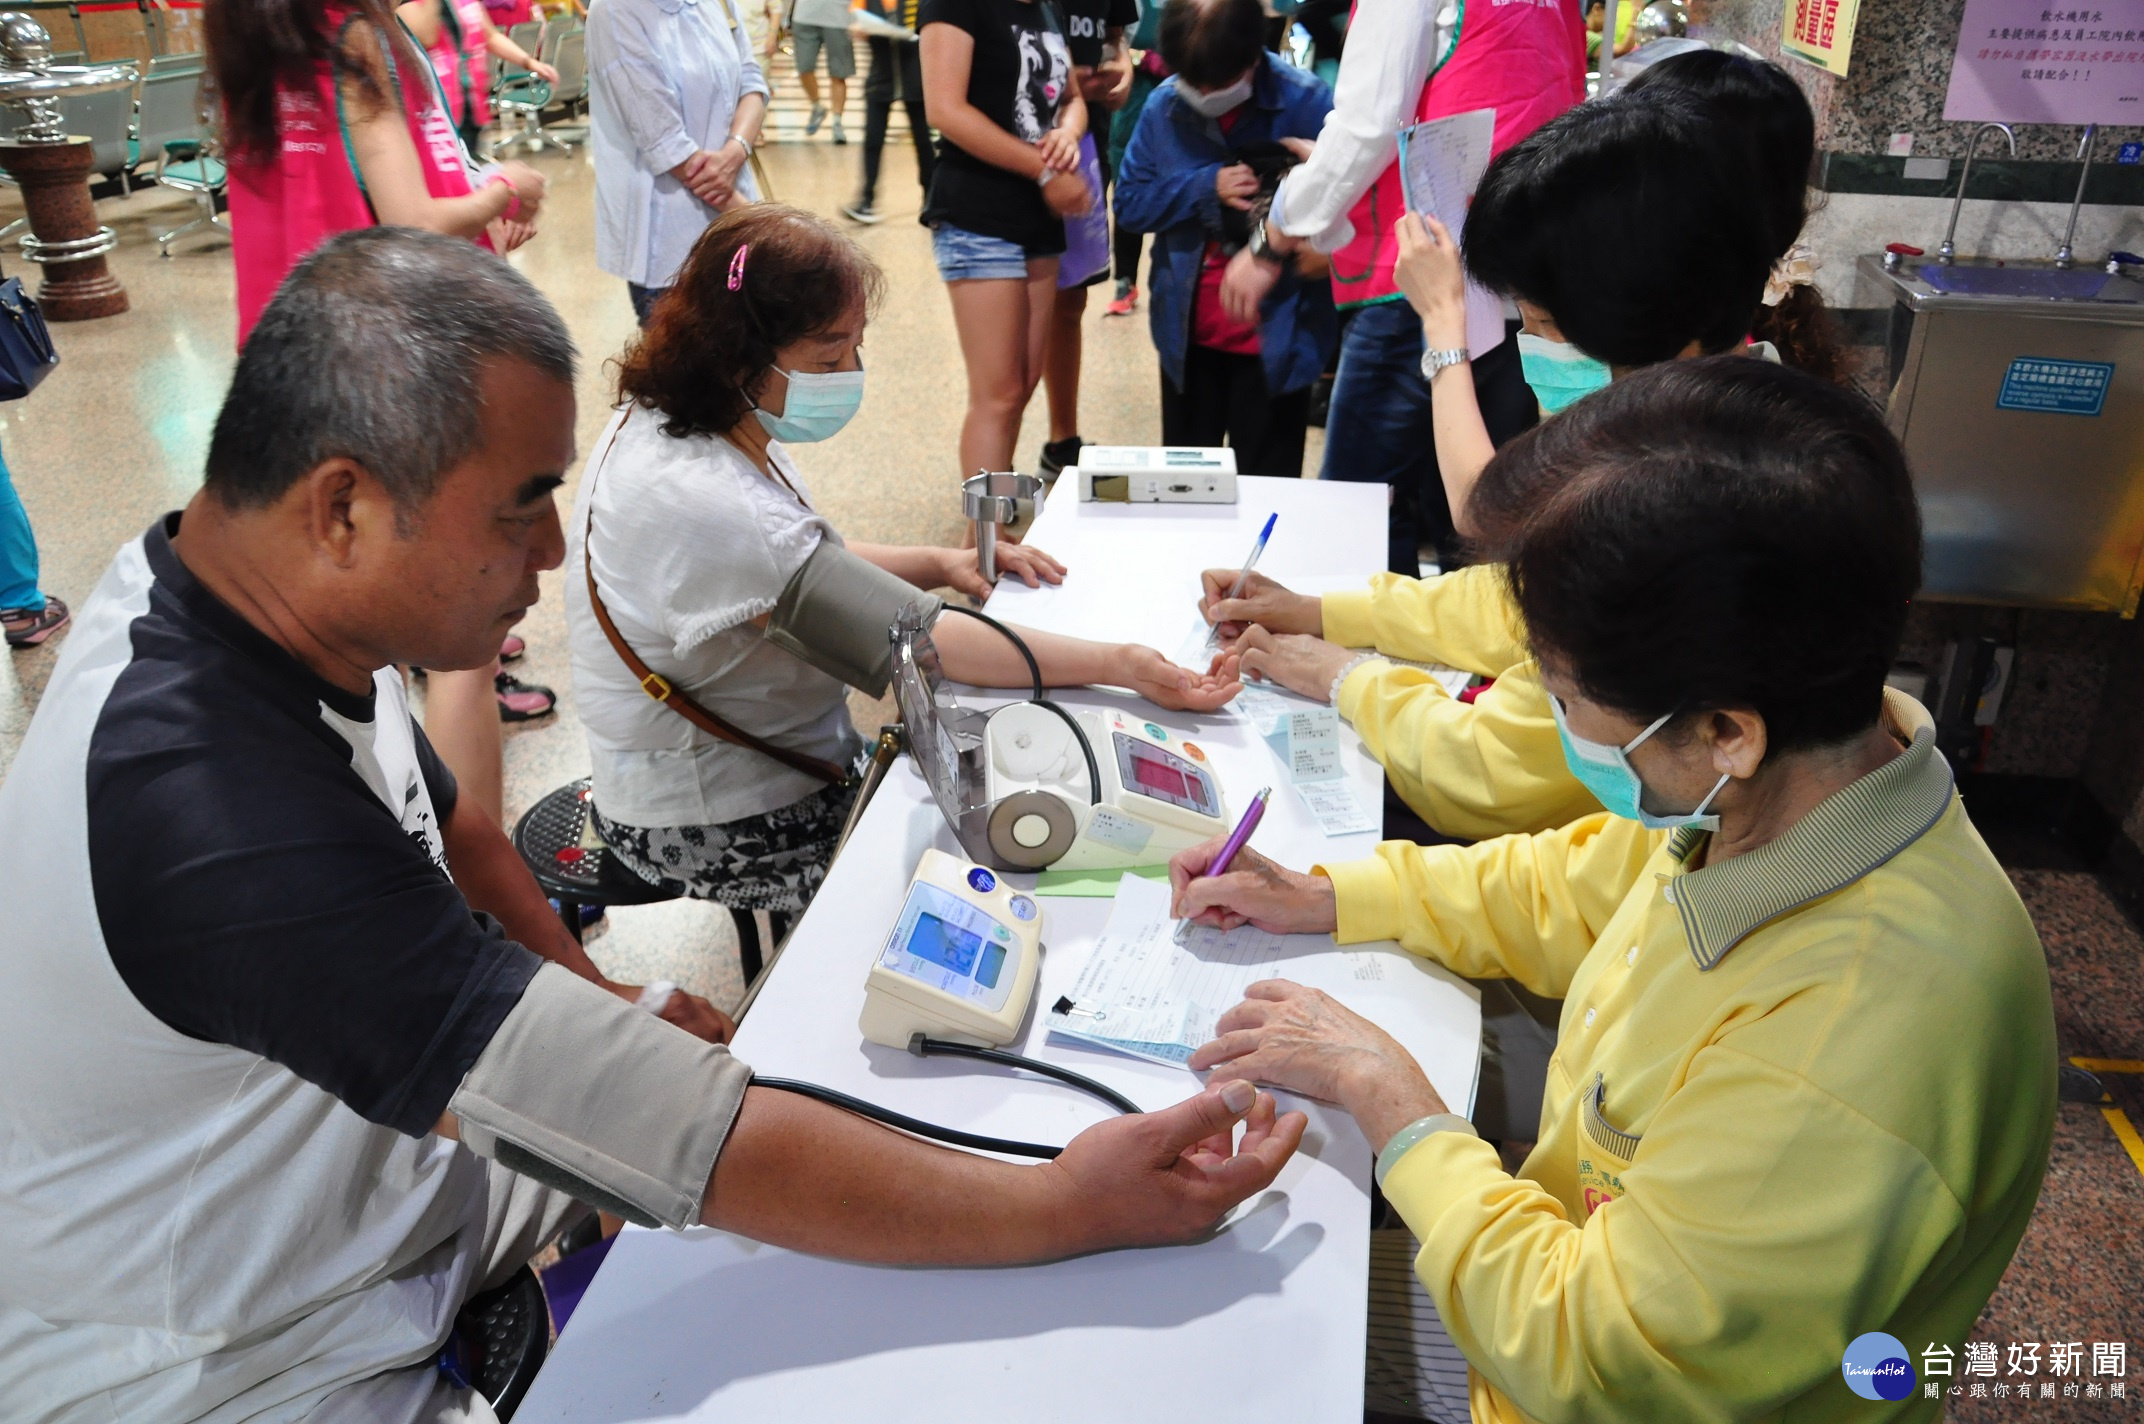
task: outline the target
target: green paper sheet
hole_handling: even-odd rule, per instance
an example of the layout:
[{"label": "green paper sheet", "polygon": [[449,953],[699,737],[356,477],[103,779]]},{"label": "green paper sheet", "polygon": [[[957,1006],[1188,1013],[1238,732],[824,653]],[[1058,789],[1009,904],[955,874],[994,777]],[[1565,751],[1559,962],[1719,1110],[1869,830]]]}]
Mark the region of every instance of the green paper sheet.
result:
[{"label": "green paper sheet", "polygon": [[1165,881],[1169,878],[1167,865],[1134,867],[1129,869],[1047,870],[1038,873],[1034,893],[1039,896],[1090,898],[1114,898],[1122,876],[1129,874],[1152,880]]}]

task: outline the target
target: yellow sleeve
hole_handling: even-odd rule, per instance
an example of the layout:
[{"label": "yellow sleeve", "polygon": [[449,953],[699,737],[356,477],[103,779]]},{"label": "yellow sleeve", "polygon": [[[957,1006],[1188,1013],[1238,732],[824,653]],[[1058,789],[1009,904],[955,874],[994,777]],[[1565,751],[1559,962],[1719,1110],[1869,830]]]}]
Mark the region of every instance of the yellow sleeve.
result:
[{"label": "yellow sleeve", "polygon": [[1420,846],[1404,841],[1383,842],[1371,859],[1316,867],[1335,884],[1340,944],[1395,938],[1411,952],[1435,959],[1458,974],[1478,978],[1509,977],[1544,997],[1562,998],[1594,941],[1637,882],[1664,837],[1628,820],[1600,812],[1554,831],[1501,837],[1468,846]]},{"label": "yellow sleeve", "polygon": [[1457,700],[1424,671],[1375,661],[1354,669],[1341,686],[1337,707],[1384,770],[1403,801],[1432,826],[1449,835],[1475,839],[1561,827],[1601,808],[1568,770],[1537,664],[1526,661],[1500,669],[1496,681],[1468,704]]},{"label": "yellow sleeve", "polygon": [[1372,648],[1393,657],[1444,664],[1483,676],[1494,676],[1530,656],[1502,565],[1478,565],[1426,580],[1386,572],[1373,576],[1368,589],[1326,594],[1320,600],[1326,640],[1354,648]]},{"label": "yellow sleeve", "polygon": [[1733,1048],[1730,1041],[1709,1046],[1693,1060],[1691,1077],[1651,1124],[1620,1178],[1622,1193],[1575,1223],[1557,1198],[1501,1169],[1494,1147],[1459,1133],[1432,1134],[1393,1166],[1382,1189],[1422,1243],[1415,1266],[1454,1340],[1489,1389],[1495,1416],[1559,1424],[1569,1421],[1739,1420],[1764,1417],[1837,1375],[1845,1345],[1888,1313],[1959,1248],[1967,1224],[1963,1207],[1921,1152],[1791,1071]]}]

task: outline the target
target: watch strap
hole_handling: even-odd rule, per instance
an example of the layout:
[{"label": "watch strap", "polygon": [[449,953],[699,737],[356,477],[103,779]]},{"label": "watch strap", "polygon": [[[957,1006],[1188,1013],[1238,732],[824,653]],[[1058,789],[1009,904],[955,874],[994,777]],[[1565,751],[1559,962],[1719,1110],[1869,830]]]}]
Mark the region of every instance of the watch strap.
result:
[{"label": "watch strap", "polygon": [[1442,370],[1468,362],[1471,358],[1466,348],[1425,349],[1421,362],[1421,372],[1425,380],[1432,380]]}]

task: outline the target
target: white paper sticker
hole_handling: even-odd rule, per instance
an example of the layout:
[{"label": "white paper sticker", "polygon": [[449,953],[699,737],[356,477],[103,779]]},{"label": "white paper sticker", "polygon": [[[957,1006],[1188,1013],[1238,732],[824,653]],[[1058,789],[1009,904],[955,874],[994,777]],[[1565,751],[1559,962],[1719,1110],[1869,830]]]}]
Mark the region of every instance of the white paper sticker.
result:
[{"label": "white paper sticker", "polygon": [[1107,806],[1095,806],[1083,833],[1085,837],[1128,856],[1138,856],[1152,840],[1153,828],[1148,824]]},{"label": "white paper sticker", "polygon": [[1365,808],[1350,782],[1336,779],[1296,784],[1295,792],[1318,823],[1322,832],[1329,836],[1380,831],[1381,817]]},{"label": "white paper sticker", "polygon": [[1287,717],[1288,749],[1286,760],[1291,781],[1298,784],[1331,780],[1342,775],[1338,714],[1334,708],[1325,707],[1291,712]]}]

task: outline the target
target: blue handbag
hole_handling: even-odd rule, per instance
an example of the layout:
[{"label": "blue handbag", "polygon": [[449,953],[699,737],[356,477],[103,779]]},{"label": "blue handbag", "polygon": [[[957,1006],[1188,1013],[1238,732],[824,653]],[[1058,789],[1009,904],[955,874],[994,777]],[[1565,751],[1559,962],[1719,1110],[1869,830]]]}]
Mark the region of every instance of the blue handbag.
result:
[{"label": "blue handbag", "polygon": [[22,280],[18,277],[0,282],[0,401],[23,399],[58,363],[58,356],[37,301],[24,290]]}]

